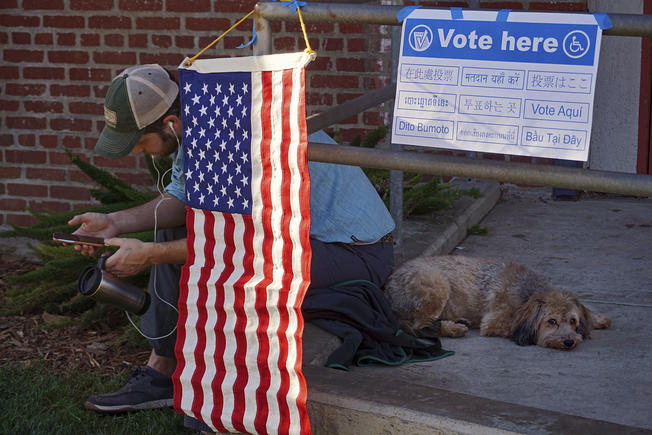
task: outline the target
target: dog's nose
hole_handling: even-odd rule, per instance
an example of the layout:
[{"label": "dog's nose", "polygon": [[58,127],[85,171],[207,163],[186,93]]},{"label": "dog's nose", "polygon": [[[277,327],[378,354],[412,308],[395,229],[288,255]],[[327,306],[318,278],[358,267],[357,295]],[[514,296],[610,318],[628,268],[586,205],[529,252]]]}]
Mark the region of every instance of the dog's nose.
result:
[{"label": "dog's nose", "polygon": [[573,346],[574,344],[574,340],[570,339],[565,339],[563,343],[565,346],[569,348]]}]

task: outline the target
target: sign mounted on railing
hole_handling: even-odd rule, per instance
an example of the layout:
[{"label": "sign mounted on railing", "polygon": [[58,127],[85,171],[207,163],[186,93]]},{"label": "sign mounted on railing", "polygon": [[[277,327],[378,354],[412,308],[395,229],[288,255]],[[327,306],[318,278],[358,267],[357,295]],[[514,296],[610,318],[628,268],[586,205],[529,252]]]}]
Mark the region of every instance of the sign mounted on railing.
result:
[{"label": "sign mounted on railing", "polygon": [[454,8],[450,10],[416,9],[406,18],[403,24],[394,113],[392,142],[439,148],[587,161],[592,122],[593,103],[602,30],[592,14],[535,13],[500,11],[470,11]]}]

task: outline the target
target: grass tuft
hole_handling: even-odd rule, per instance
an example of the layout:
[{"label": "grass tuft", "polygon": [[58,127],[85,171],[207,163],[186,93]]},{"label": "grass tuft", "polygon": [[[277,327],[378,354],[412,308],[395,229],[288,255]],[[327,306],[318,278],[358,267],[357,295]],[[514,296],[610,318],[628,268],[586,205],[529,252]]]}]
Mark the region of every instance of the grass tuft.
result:
[{"label": "grass tuft", "polygon": [[474,225],[468,229],[467,234],[470,235],[486,236],[489,234],[489,230],[485,227],[483,227],[479,225]]}]

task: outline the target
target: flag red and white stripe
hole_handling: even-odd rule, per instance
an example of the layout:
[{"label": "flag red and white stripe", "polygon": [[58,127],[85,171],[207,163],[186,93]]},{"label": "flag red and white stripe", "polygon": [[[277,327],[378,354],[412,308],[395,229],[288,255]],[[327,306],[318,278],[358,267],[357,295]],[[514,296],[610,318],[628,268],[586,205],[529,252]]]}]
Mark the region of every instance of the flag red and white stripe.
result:
[{"label": "flag red and white stripe", "polygon": [[[312,59],[306,53],[242,58],[198,60],[190,67],[180,66],[180,86],[182,90],[182,110],[187,107],[184,127],[183,150],[187,152],[186,167],[188,258],[183,268],[180,285],[178,337],[176,346],[177,368],[174,375],[174,405],[177,410],[204,422],[218,432],[271,433],[311,433],[306,406],[307,390],[301,367],[303,322],[300,307],[310,281],[309,204],[309,181],[307,161],[307,136],[305,118],[305,65]],[[214,152],[216,159],[237,160],[241,147],[250,146],[249,154],[242,154],[240,158],[250,164],[250,174],[241,177],[243,190],[228,191],[242,172],[239,166],[227,181],[227,169],[218,170],[206,156]],[[209,103],[211,91],[219,103],[213,106]],[[214,140],[204,139],[211,130],[215,126]],[[251,76],[239,83],[240,71]],[[203,183],[211,177],[216,182],[212,187]],[[250,197],[240,193],[246,188],[250,189]],[[218,205],[211,209],[202,204]]]}]

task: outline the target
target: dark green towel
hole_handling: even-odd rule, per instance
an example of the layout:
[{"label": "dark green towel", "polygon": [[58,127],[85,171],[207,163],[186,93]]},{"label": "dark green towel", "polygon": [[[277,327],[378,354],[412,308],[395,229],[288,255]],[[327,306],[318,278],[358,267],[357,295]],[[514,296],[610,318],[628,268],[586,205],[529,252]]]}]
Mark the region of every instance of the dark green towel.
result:
[{"label": "dark green towel", "polygon": [[431,328],[428,339],[417,338],[399,329],[397,320],[384,293],[373,283],[365,280],[347,281],[328,288],[312,288],[307,293],[302,306],[304,319],[342,339],[342,344],[328,357],[327,367],[346,369],[352,364],[360,366],[375,364],[398,365],[410,362],[430,361],[452,355],[452,351],[442,350],[437,327]]}]

